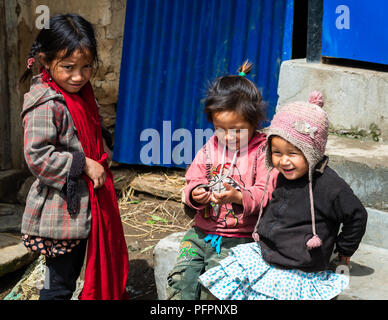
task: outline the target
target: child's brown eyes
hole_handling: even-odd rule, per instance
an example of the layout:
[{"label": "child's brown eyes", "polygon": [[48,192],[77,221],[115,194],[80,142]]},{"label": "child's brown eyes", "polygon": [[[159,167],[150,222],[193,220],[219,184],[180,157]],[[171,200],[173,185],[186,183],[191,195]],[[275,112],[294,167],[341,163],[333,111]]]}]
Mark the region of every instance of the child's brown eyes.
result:
[{"label": "child's brown eyes", "polygon": [[[65,66],[61,66],[64,68],[68,70],[70,70],[74,67],[73,66],[67,65]],[[93,66],[91,65],[85,65],[84,68],[90,68]]]},{"label": "child's brown eyes", "polygon": [[[299,153],[298,153],[291,152],[286,155],[295,156],[299,155]],[[271,150],[272,154],[278,155],[281,155],[281,152],[277,151],[272,151]]]}]

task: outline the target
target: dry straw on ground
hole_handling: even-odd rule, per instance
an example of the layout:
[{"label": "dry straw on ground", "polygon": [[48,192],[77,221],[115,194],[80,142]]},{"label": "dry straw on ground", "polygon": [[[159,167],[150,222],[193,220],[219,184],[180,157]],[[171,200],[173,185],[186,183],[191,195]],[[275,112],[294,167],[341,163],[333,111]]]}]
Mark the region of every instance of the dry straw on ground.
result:
[{"label": "dry straw on ground", "polygon": [[[123,224],[133,229],[134,233],[126,233],[125,236],[129,238],[143,239],[146,242],[150,242],[150,246],[142,250],[150,249],[162,238],[167,234],[187,230],[190,226],[191,220],[187,222],[187,218],[182,224],[182,216],[184,216],[183,204],[175,200],[179,198],[184,187],[184,179],[182,175],[161,173],[157,175],[149,171],[148,173],[136,174],[126,181],[128,182],[123,184],[120,192],[121,196],[118,201]],[[152,184],[153,189],[162,190],[170,196],[164,199],[155,197],[140,198],[135,194],[139,191],[132,186],[138,186],[132,182],[136,179],[143,182],[142,191],[144,191],[144,186]],[[157,195],[161,194],[157,190]],[[170,189],[169,193],[165,192]]]}]

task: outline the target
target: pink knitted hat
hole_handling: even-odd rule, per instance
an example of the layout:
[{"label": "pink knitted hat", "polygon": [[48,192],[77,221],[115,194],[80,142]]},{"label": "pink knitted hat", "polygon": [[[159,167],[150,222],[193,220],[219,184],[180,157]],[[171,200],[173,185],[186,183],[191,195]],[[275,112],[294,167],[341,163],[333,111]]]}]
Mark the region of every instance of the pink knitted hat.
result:
[{"label": "pink knitted hat", "polygon": [[[322,94],[318,91],[314,91],[310,94],[308,102],[293,102],[285,105],[279,108],[272,121],[267,134],[267,141],[272,136],[279,136],[288,141],[302,151],[308,162],[310,169],[313,169],[318,162],[323,158],[326,146],[329,126],[328,115],[322,108],[324,103]],[[270,149],[266,152],[266,164],[268,170],[273,167]]]},{"label": "pink knitted hat", "polygon": [[[318,91],[314,91],[310,94],[308,102],[293,102],[280,107],[271,122],[267,135],[268,146],[266,152],[266,158],[265,160],[266,166],[269,171],[273,169],[272,157],[270,143],[271,136],[279,136],[295,146],[303,153],[309,165],[309,187],[313,236],[306,244],[309,249],[321,246],[322,243],[316,232],[315,225],[315,216],[312,189],[312,179],[314,167],[323,159],[326,146],[329,126],[328,115],[322,108],[324,103],[322,94]],[[262,212],[262,208],[260,209],[259,219]]]}]

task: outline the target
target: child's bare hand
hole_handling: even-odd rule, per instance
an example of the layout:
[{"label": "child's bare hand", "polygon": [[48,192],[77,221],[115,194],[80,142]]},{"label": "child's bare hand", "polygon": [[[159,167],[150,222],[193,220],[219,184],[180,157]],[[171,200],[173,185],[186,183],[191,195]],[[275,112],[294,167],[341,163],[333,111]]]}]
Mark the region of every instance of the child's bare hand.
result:
[{"label": "child's bare hand", "polygon": [[110,164],[112,160],[113,155],[112,151],[107,145],[105,141],[105,139],[103,139],[104,152],[106,152],[108,156],[108,164]]},{"label": "child's bare hand", "polygon": [[210,192],[205,190],[204,188],[200,187],[201,188],[196,188],[192,190],[192,197],[194,201],[200,204],[206,204],[210,202],[210,198],[211,194]]},{"label": "child's bare hand", "polygon": [[98,189],[104,185],[106,179],[106,175],[104,167],[96,161],[86,157],[84,171],[87,176],[92,180],[94,185],[94,189]]},{"label": "child's bare hand", "polygon": [[226,190],[220,193],[213,192],[210,199],[216,204],[234,203],[242,205],[242,196],[241,192],[232,187],[231,185],[227,183],[223,183],[223,184],[226,189]]},{"label": "child's bare hand", "polygon": [[350,261],[350,257],[347,257],[340,254],[338,254],[338,259],[340,264],[342,264],[349,265]]}]

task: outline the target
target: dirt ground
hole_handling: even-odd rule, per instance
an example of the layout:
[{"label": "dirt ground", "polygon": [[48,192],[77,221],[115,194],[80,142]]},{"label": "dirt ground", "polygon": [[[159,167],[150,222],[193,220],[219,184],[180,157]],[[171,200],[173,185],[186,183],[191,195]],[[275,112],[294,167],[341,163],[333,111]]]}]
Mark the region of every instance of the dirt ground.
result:
[{"label": "dirt ground", "polygon": [[114,165],[110,168],[114,175],[115,185],[125,237],[128,249],[129,259],[129,274],[127,284],[127,289],[132,300],[152,300],[157,299],[157,293],[154,275],[153,250],[158,241],[174,232],[186,231],[191,225],[193,216],[186,211],[181,201],[181,193],[185,184],[183,169],[172,169],[159,167]]},{"label": "dirt ground", "polygon": [[[115,165],[111,167],[114,176],[115,186],[129,257],[129,271],[127,287],[131,300],[157,300],[157,293],[154,275],[153,250],[158,241],[172,233],[184,231],[190,227],[193,216],[188,214],[180,200],[180,196],[184,183],[184,170],[155,167]],[[0,279],[0,300],[5,297],[22,277],[26,267],[19,270]],[[135,190],[130,184],[136,177],[144,183],[141,191]],[[152,175],[153,179],[152,187],[146,184],[147,176]],[[148,188],[152,189],[150,194],[146,192]],[[155,192],[164,196],[154,196]]]},{"label": "dirt ground", "polygon": [[185,214],[181,204],[174,201],[161,199],[156,197],[146,195],[141,193],[133,197],[133,200],[124,207],[122,204],[120,208],[129,256],[129,273],[127,285],[127,289],[130,295],[130,299],[137,300],[142,300],[157,299],[157,292],[154,277],[153,254],[153,250],[158,241],[172,233],[188,230],[192,219]]}]

